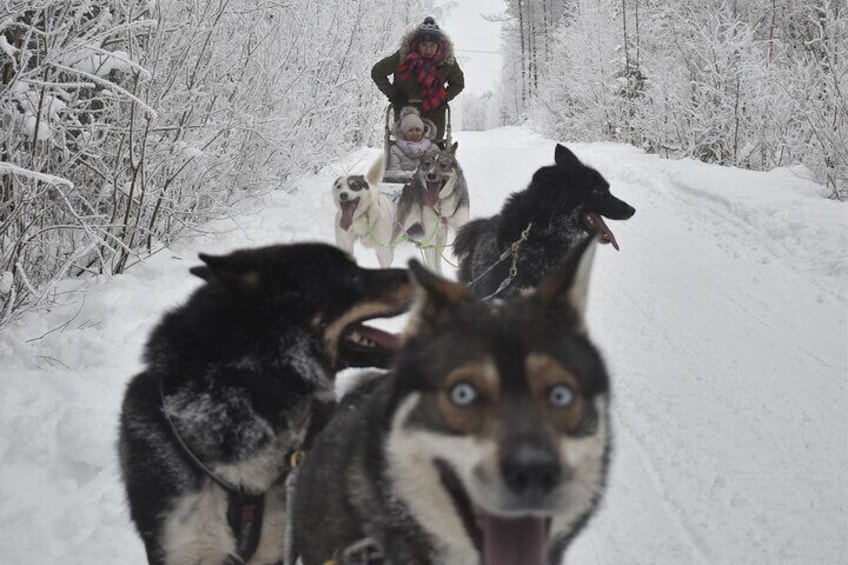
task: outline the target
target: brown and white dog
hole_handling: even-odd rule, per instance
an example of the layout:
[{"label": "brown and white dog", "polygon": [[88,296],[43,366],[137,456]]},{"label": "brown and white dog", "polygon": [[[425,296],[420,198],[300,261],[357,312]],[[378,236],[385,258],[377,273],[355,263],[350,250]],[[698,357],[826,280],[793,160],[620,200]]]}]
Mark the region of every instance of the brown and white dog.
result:
[{"label": "brown and white dog", "polygon": [[600,353],[590,340],[584,320],[594,243],[584,238],[562,264],[554,268],[536,289],[498,301],[482,301],[461,284],[436,276],[413,262],[410,270],[417,294],[392,372],[349,392],[297,471],[287,563],[293,563],[298,555],[304,565],[384,562],[396,565],[559,565],[568,546],[594,513],[605,487],[611,441],[609,418],[609,379]]},{"label": "brown and white dog", "polygon": [[365,175],[345,175],[338,178],[333,184],[333,196],[337,209],[335,225],[336,245],[351,254],[357,239],[363,247],[375,249],[380,267],[387,268],[392,264],[394,247],[392,234],[393,228],[393,209],[389,200],[380,190],[379,185],[382,180],[385,168],[384,158],[382,155],[371,167]]}]

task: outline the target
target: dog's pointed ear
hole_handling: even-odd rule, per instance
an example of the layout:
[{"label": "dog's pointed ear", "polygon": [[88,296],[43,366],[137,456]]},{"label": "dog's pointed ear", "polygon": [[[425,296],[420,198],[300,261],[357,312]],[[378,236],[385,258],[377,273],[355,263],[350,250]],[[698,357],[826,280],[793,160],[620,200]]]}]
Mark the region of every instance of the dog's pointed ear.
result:
[{"label": "dog's pointed ear", "polygon": [[260,270],[237,259],[234,255],[216,256],[200,253],[199,258],[207,265],[191,268],[190,273],[209,282],[216,280],[231,288],[247,291],[255,290],[261,286],[262,278]]},{"label": "dog's pointed ear", "polygon": [[537,289],[536,295],[543,304],[567,316],[576,314],[576,326],[583,333],[588,333],[585,324],[585,315],[587,307],[589,285],[592,265],[595,253],[597,236],[589,236],[579,244],[560,266],[544,279]]},{"label": "dog's pointed ear", "polygon": [[555,150],[555,162],[558,166],[567,168],[581,165],[581,162],[575,154],[566,147],[560,144],[557,144]]},{"label": "dog's pointed ear", "polygon": [[194,275],[208,282],[213,278],[212,272],[208,267],[204,265],[205,266],[196,266],[189,269],[190,274]]},{"label": "dog's pointed ear", "polygon": [[373,187],[377,187],[381,183],[385,173],[385,157],[382,153],[379,158],[372,165],[365,176],[366,181]]},{"label": "dog's pointed ear", "polygon": [[459,141],[455,142],[449,147],[448,151],[451,155],[455,155],[457,151],[458,147],[458,142]]},{"label": "dog's pointed ear", "polygon": [[415,260],[409,262],[410,277],[415,288],[415,298],[411,307],[409,320],[404,335],[417,335],[431,330],[436,326],[450,319],[456,308],[465,301],[470,299],[472,295],[466,286],[443,278],[428,270]]}]

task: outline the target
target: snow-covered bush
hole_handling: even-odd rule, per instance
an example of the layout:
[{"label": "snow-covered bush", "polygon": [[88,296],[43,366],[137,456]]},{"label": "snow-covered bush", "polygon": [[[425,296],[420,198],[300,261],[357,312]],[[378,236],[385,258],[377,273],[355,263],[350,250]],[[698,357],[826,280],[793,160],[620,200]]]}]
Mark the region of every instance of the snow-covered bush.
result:
[{"label": "snow-covered bush", "polygon": [[370,65],[393,48],[400,34],[432,9],[432,0],[379,1],[307,0],[222,0],[210,3],[163,0],[9,0],[0,21],[0,272],[11,272],[12,287],[0,295],[0,324],[23,306],[46,299],[55,280],[84,273],[116,273],[209,218],[228,213],[236,201],[259,191],[287,188],[295,175],[321,166],[346,149],[366,143],[382,116],[383,99],[370,80]]}]

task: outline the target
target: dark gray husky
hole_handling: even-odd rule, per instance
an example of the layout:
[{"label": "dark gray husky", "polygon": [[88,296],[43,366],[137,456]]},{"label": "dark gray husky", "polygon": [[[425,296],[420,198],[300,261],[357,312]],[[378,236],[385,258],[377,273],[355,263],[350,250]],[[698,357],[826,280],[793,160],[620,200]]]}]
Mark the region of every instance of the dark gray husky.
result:
[{"label": "dark gray husky", "polygon": [[471,295],[464,285],[444,280],[413,263],[411,267],[418,293],[393,372],[347,395],[297,472],[289,562],[299,555],[305,565],[320,565],[332,559],[344,565],[379,562],[401,565],[559,565],[566,547],[592,514],[604,489],[610,445],[608,377],[601,356],[587,336],[584,319],[589,268],[595,245],[587,239],[531,293],[503,301],[485,302]]},{"label": "dark gray husky", "polygon": [[602,218],[621,220],[629,218],[636,212],[634,208],[611,194],[608,182],[594,169],[585,165],[567,148],[558,144],[555,150],[555,164],[537,169],[527,189],[512,194],[497,215],[473,220],[460,229],[455,241],[454,254],[460,261],[458,279],[468,284],[476,296],[506,297],[538,285],[552,267],[559,264],[588,233],[598,233],[602,242],[610,243],[618,250],[618,242]]},{"label": "dark gray husky", "polygon": [[205,264],[190,271],[206,281],[184,305],[167,314],[152,333],[145,350],[146,370],[132,379],[125,394],[120,423],[120,459],[132,517],[145,544],[150,564],[268,564],[282,561],[286,514],[285,483],[291,455],[306,447],[312,433],[321,427],[334,403],[334,372],[344,366],[387,366],[398,342],[393,336],[362,325],[363,320],[394,315],[408,308],[413,292],[405,269],[374,270],[359,268],[349,255],[334,247],[319,243],[284,245],[238,251],[225,256],[200,255]]}]

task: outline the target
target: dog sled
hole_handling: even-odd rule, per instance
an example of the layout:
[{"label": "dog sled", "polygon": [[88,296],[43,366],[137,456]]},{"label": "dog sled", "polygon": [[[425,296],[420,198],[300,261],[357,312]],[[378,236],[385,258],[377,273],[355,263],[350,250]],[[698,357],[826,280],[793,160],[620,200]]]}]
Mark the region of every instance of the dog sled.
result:
[{"label": "dog sled", "polygon": [[[385,110],[384,143],[383,147],[384,161],[387,167],[382,182],[382,191],[395,202],[402,188],[411,178],[414,171],[402,170],[398,168],[391,168],[391,150],[398,140],[398,132],[394,130],[394,115],[393,108],[390,103]],[[447,147],[452,143],[451,128],[451,109],[447,106],[446,113],[444,138],[434,140],[434,143],[442,147]],[[409,101],[414,105],[416,101]]]}]

